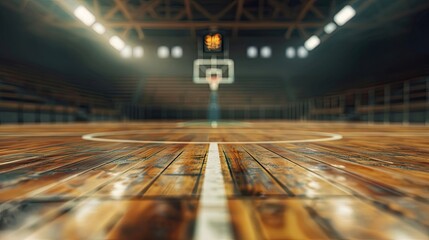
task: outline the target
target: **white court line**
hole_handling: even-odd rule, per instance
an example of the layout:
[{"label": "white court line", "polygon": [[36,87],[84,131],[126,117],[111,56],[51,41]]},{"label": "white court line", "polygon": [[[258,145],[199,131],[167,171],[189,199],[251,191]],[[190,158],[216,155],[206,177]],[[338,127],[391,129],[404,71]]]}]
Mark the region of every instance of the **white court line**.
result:
[{"label": "white court line", "polygon": [[42,157],[40,156],[32,156],[30,157],[26,157],[13,160],[10,161],[0,162],[0,166],[5,165],[6,165],[22,161],[24,161],[34,159]]},{"label": "white court line", "polygon": [[[105,136],[110,136],[131,134],[135,135],[141,133],[143,134],[148,132],[141,130],[131,130],[129,131],[123,131],[103,132],[87,134],[82,136],[82,139],[92,141],[108,142],[123,143],[140,143],[171,144],[211,144],[211,142],[205,141],[189,141],[167,141],[145,140],[119,139],[103,138]],[[339,134],[329,133],[323,132],[301,131],[286,131],[286,133],[291,133],[310,134],[318,136],[322,136],[326,138],[305,139],[289,140],[267,141],[250,141],[218,142],[224,144],[270,144],[293,143],[298,143],[319,142],[339,140],[343,138],[343,136]],[[249,134],[249,132],[245,132]]]},{"label": "white court line", "polygon": [[30,132],[26,133],[0,133],[0,137],[68,137],[81,136],[82,134],[83,133],[69,132],[37,132],[35,133]]},{"label": "white court line", "polygon": [[[186,122],[180,122],[175,125],[178,127],[192,127],[207,126],[211,126],[211,122],[207,121],[188,121]],[[252,124],[248,122],[235,121],[232,121],[228,122],[218,122],[219,125],[226,126],[230,126],[235,127],[233,126],[247,127],[252,125]]]},{"label": "white court line", "polygon": [[342,132],[343,136],[348,137],[364,137],[369,136],[367,137],[373,136],[392,137],[420,137],[429,136],[429,132]]},{"label": "white court line", "polygon": [[234,238],[231,226],[231,220],[227,200],[224,181],[222,173],[221,164],[219,153],[218,143],[210,143],[208,153],[201,195],[199,202],[199,209],[196,222],[196,226],[194,236],[194,240],[232,240]]}]

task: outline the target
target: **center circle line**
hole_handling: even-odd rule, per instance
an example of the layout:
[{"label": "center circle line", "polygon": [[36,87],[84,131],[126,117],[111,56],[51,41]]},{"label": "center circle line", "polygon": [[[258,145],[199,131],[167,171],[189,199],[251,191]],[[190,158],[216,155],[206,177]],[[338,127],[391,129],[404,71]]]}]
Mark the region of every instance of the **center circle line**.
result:
[{"label": "center circle line", "polygon": [[325,138],[304,139],[290,140],[263,141],[224,141],[226,142],[218,141],[170,141],[148,140],[143,140],[121,139],[104,138],[102,137],[110,136],[132,134],[137,134],[140,132],[144,132],[144,130],[129,130],[125,131],[101,132],[82,135],[82,139],[90,141],[108,142],[123,143],[142,143],[147,144],[151,143],[158,144],[209,144],[213,142],[217,142],[219,144],[228,144],[226,145],[239,144],[243,145],[246,144],[270,144],[293,143],[301,143],[316,142],[333,141],[342,139],[344,137],[342,135],[334,133],[319,132],[305,131],[288,131],[290,132],[301,133],[305,133],[320,136],[324,136]]}]

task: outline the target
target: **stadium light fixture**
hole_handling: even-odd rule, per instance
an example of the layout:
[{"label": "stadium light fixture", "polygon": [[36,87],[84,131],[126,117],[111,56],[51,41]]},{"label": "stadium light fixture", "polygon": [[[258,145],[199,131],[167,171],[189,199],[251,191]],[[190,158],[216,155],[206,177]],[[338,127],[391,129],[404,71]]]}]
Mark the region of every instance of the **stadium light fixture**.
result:
[{"label": "stadium light fixture", "polygon": [[101,35],[105,33],[106,31],[105,27],[101,24],[97,22],[92,26],[92,29],[97,33]]},{"label": "stadium light fixture", "polygon": [[271,48],[268,46],[263,46],[260,51],[261,51],[260,53],[262,58],[270,58],[272,54]]},{"label": "stadium light fixture", "polygon": [[73,12],[76,17],[85,24],[85,25],[90,26],[96,21],[95,16],[85,7],[81,5],[80,5]]},{"label": "stadium light fixture", "polygon": [[169,48],[165,46],[160,46],[157,51],[157,53],[158,57],[164,59],[169,57]]},{"label": "stadium light fixture", "polygon": [[324,31],[326,34],[330,34],[335,31],[337,27],[335,23],[331,22],[329,23],[324,27]]},{"label": "stadium light fixture", "polygon": [[250,58],[256,58],[258,55],[258,51],[256,47],[255,46],[251,46],[247,48],[247,57]]},{"label": "stadium light fixture", "polygon": [[125,44],[123,40],[117,36],[112,36],[109,40],[109,42],[113,47],[119,51],[121,51],[125,46]]},{"label": "stadium light fixture", "polygon": [[142,58],[144,54],[144,52],[143,47],[139,46],[137,46],[133,48],[133,56],[136,58]]},{"label": "stadium light fixture", "polygon": [[285,53],[286,57],[290,59],[295,57],[296,53],[295,48],[291,47],[287,47]]},{"label": "stadium light fixture", "polygon": [[343,25],[356,15],[356,12],[354,8],[349,5],[347,5],[339,11],[334,17],[334,20],[337,25],[341,26]]},{"label": "stadium light fixture", "polygon": [[306,48],[302,46],[297,49],[297,54],[299,58],[306,58],[308,56],[308,52]]},{"label": "stadium light fixture", "polygon": [[172,46],[171,53],[172,57],[175,58],[181,58],[183,55],[183,51],[182,47],[178,46],[174,46],[173,48]]},{"label": "stadium light fixture", "polygon": [[124,58],[130,58],[132,55],[132,50],[130,46],[125,46],[121,51],[121,56]]},{"label": "stadium light fixture", "polygon": [[310,37],[304,44],[305,48],[309,51],[310,51],[317,47],[320,43],[320,38],[318,36],[314,35]]}]

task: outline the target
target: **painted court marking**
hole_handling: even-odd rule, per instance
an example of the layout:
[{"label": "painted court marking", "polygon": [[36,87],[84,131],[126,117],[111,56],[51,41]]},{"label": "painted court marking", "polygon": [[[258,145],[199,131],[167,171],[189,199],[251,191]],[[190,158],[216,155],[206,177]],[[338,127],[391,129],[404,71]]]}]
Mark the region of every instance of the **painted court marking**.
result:
[{"label": "painted court marking", "polygon": [[227,200],[225,188],[225,183],[223,178],[219,153],[218,143],[210,143],[208,153],[205,172],[199,204],[199,209],[196,222],[196,227],[194,236],[194,240],[198,240],[202,239],[207,240],[225,240],[234,239],[231,226],[231,220],[228,206],[227,205]]},{"label": "painted court marking", "polygon": [[[82,136],[82,139],[92,141],[108,142],[123,143],[144,143],[167,144],[209,144],[212,142],[206,141],[168,141],[146,140],[118,139],[108,138],[104,137],[112,136],[132,134],[144,134],[149,132],[142,130],[131,130],[129,131],[123,131],[103,132],[87,134]],[[318,142],[339,140],[343,138],[343,136],[339,134],[322,132],[302,131],[287,131],[284,133],[292,133],[307,134],[319,136],[324,138],[305,139],[289,140],[267,141],[235,141],[217,142],[223,144],[270,144],[293,143],[297,143]],[[251,132],[246,132],[247,134],[251,134]]]},{"label": "painted court marking", "polygon": [[[342,139],[342,135],[338,134],[321,132],[299,131],[287,131],[287,133],[296,133],[309,134],[324,137],[322,138],[274,141],[222,142],[216,142],[198,141],[194,142],[176,141],[163,141],[143,140],[121,139],[103,138],[109,136],[133,134],[147,134],[149,131],[136,130],[131,131],[121,131],[94,133],[83,135],[81,139],[93,141],[108,142],[133,143],[148,143],[171,144],[209,144],[209,147],[202,188],[199,203],[199,207],[193,240],[232,240],[234,237],[231,221],[231,217],[228,205],[224,179],[221,167],[221,161],[218,144],[259,144],[286,143],[315,142],[330,141]],[[171,132],[164,134],[171,134]]]},{"label": "painted court marking", "polygon": [[4,132],[6,133],[0,133],[0,137],[70,137],[81,136],[82,134],[83,133],[69,132],[36,132],[16,133],[10,133]]}]

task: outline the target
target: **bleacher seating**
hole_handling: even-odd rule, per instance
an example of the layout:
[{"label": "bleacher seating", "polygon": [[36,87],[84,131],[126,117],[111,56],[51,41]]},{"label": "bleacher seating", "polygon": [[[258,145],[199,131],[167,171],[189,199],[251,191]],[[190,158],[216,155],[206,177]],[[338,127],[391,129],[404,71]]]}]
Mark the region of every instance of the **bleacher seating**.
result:
[{"label": "bleacher seating", "polygon": [[72,84],[63,77],[46,70],[41,70],[35,67],[12,62],[1,62],[0,67],[0,123],[11,122],[58,122],[82,120],[83,121],[109,119],[116,117],[117,113],[112,107],[113,102],[101,94]]},{"label": "bleacher seating", "polygon": [[[210,92],[208,84],[194,84],[190,78],[146,78],[142,87],[141,99],[138,104],[145,105],[151,105],[174,106],[180,105],[185,108],[193,108],[201,106],[206,107],[209,101]],[[243,80],[238,80],[233,84],[222,84],[219,86],[218,97],[219,104],[226,107],[231,106],[238,107],[252,106],[259,105],[280,105],[285,102],[286,98],[280,81],[270,81],[270,85],[267,85],[263,82],[256,79],[245,79]]]},{"label": "bleacher seating", "polygon": [[[116,100],[124,104],[132,104],[133,108],[128,110],[127,115],[134,115],[130,118],[150,118],[156,116],[162,118],[170,116],[174,118],[205,118],[210,96],[210,90],[208,84],[194,84],[191,78],[147,77],[149,78],[125,78],[120,80],[120,84],[116,89]],[[251,113],[264,111],[268,118],[272,109],[279,109],[285,104],[286,100],[285,88],[282,81],[278,79],[269,79],[265,82],[255,78],[247,78],[245,79],[238,79],[232,84],[220,84],[218,94],[218,101],[222,111],[222,118],[235,118],[241,115],[246,115],[250,117]]]},{"label": "bleacher seating", "polygon": [[350,120],[374,122],[401,122],[405,123],[414,122],[429,122],[429,78],[425,77],[416,77],[410,79],[383,84],[374,85],[363,88],[349,90],[344,92],[312,99],[309,103],[309,119],[334,120]]}]

